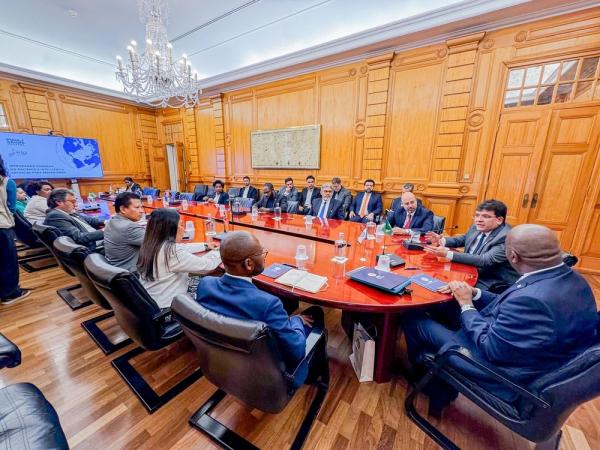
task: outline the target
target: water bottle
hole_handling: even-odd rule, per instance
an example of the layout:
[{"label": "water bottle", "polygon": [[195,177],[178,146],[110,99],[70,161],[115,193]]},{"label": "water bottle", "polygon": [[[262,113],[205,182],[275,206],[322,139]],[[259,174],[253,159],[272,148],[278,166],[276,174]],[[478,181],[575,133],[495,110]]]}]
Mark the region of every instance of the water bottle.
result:
[{"label": "water bottle", "polygon": [[185,231],[184,236],[188,239],[193,240],[195,236],[195,226],[193,221],[187,221],[185,224]]},{"label": "water bottle", "polygon": [[385,224],[383,223],[379,225],[378,225],[376,229],[375,236],[375,241],[379,243],[384,241],[385,233],[385,229],[384,231]]},{"label": "water bottle", "polygon": [[346,259],[346,254],[347,244],[344,233],[339,233],[338,238],[334,243],[335,251],[335,260],[339,262],[344,262]]},{"label": "water bottle", "polygon": [[254,221],[258,216],[258,206],[255,204],[253,204],[251,210],[251,216]]},{"label": "water bottle", "polygon": [[163,208],[167,208],[169,205],[169,200],[167,195],[165,192],[165,196],[164,194],[162,201]]},{"label": "water bottle", "polygon": [[232,213],[239,214],[240,212],[241,206],[240,202],[236,200],[236,201],[233,202],[232,209]]},{"label": "water bottle", "polygon": [[212,215],[209,214],[207,219],[205,223],[205,233],[207,237],[211,237],[216,235],[216,231],[214,219],[213,220]]},{"label": "water bottle", "polygon": [[278,220],[277,221],[281,220],[281,207],[277,205],[277,206],[274,207],[274,220]]},{"label": "water bottle", "polygon": [[112,195],[114,193],[113,188],[111,183],[109,186],[109,195]]},{"label": "water bottle", "polygon": [[189,206],[188,200],[184,198],[181,202],[181,207],[183,211],[187,211]]},{"label": "water bottle", "polygon": [[376,223],[372,221],[370,221],[366,224],[367,238],[369,240],[373,240],[377,237],[375,236],[376,230]]}]

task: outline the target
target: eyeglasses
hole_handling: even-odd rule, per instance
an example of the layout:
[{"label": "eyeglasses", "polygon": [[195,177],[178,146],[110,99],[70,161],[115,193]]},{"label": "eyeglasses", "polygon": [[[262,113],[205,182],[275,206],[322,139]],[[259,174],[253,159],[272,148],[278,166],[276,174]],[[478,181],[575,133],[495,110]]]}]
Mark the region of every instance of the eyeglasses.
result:
[{"label": "eyeglasses", "polygon": [[229,261],[236,262],[241,262],[246,260],[247,259],[252,258],[258,256],[264,255],[265,259],[268,254],[268,250],[264,250],[263,248],[263,251],[259,253],[254,253],[256,254],[249,255],[241,259],[234,259]]}]

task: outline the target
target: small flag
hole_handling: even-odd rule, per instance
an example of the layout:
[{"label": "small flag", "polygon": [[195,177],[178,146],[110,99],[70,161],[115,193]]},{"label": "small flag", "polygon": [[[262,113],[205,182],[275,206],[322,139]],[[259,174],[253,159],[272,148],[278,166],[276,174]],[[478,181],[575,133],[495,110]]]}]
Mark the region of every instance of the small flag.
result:
[{"label": "small flag", "polygon": [[392,227],[388,219],[386,218],[385,224],[383,230],[385,235],[391,235],[392,233]]},{"label": "small flag", "polygon": [[367,237],[367,228],[365,227],[362,232],[359,236],[357,240],[357,241],[360,245]]}]

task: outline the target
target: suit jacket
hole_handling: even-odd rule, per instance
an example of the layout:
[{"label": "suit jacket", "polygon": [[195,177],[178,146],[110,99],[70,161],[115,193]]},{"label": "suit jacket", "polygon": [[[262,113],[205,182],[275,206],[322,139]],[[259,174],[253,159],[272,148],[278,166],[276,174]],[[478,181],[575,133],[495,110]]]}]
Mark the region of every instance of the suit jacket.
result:
[{"label": "suit jacket", "polygon": [[479,233],[479,232],[473,224],[466,234],[462,235],[445,238],[445,246],[453,248],[465,247],[464,253],[454,252],[452,260],[456,262],[476,266],[478,271],[478,281],[476,286],[486,290],[496,283],[501,283],[510,285],[516,281],[519,276],[517,272],[512,268],[507,260],[505,252],[505,242],[506,236],[512,227],[507,224],[503,224],[491,232],[478,255],[468,253]]},{"label": "suit jacket", "polygon": [[[367,213],[372,213],[376,216],[381,214],[383,207],[381,195],[378,193],[372,192],[367,207]],[[353,211],[358,216],[360,209],[365,192],[360,192],[362,193],[357,194],[353,200],[350,207],[350,211]]]},{"label": "suit jacket", "polygon": [[[227,192],[223,191],[220,195],[219,200],[216,204],[220,204],[224,205],[228,203],[229,199],[229,195]],[[213,199],[216,198],[216,193],[215,193],[209,197]]]},{"label": "suit jacket", "polygon": [[[302,321],[299,316],[289,317],[280,299],[259,289],[248,281],[226,275],[219,277],[205,276],[200,282],[197,289],[196,300],[206,308],[217,313],[242,320],[246,319],[261,321],[268,325],[278,345],[280,353],[284,360],[288,373],[292,373],[305,354],[306,338],[305,329]],[[298,370],[293,385],[298,386],[304,382],[307,374],[307,364]]]},{"label": "suit jacket", "polygon": [[[247,197],[247,198],[251,198],[255,201],[253,202],[258,202],[259,196],[259,194],[258,189],[252,186],[249,186]],[[242,197],[244,189],[244,187],[241,187],[238,194],[238,197]]]},{"label": "suit jacket", "polygon": [[[491,363],[519,384],[527,385],[540,376],[557,369],[592,345],[597,339],[598,316],[593,292],[585,279],[563,263],[558,267],[528,276],[519,280],[502,294],[498,295],[483,291],[479,300],[474,301],[477,310],[468,310],[461,314],[462,328],[446,346],[457,344],[467,347],[475,357]],[[487,382],[494,391],[509,401],[514,400],[515,396],[503,386]],[[467,370],[475,376],[482,377],[478,371]],[[462,364],[455,363],[462,369]]]},{"label": "suit jacket", "polygon": [[45,225],[56,227],[62,234],[71,238],[78,244],[88,247],[92,250],[96,250],[96,241],[102,241],[104,236],[103,231],[99,230],[91,232],[88,231],[76,220],[72,216],[76,217],[81,220],[86,222],[92,227],[97,228],[105,223],[98,219],[76,213],[69,215],[61,211],[54,209],[50,209],[47,213],[44,224]]},{"label": "suit jacket", "polygon": [[[325,217],[329,219],[336,219],[343,220],[345,215],[340,201],[334,199],[330,199]],[[317,198],[312,201],[312,204],[309,213],[314,216],[317,216],[321,207],[322,201],[323,203],[323,198]]]},{"label": "suit jacket", "polygon": [[[302,189],[302,190],[299,197],[299,204],[300,206],[304,206],[308,193],[308,188],[306,187]],[[310,201],[311,206],[314,200],[321,197],[320,189],[318,187],[314,187]]]},{"label": "suit jacket", "polygon": [[[400,197],[396,197],[392,202],[390,209],[395,211],[396,210],[400,208],[402,208],[401,197],[400,195]],[[422,206],[422,202],[421,200],[417,198],[417,204],[418,206]]]},{"label": "suit jacket", "polygon": [[332,198],[338,200],[342,203],[342,207],[344,211],[344,214],[349,211],[350,205],[352,201],[352,196],[349,190],[343,187],[342,186],[339,192],[333,192],[333,194]]},{"label": "suit jacket", "polygon": [[126,188],[127,193],[128,192],[132,192],[141,196],[143,193],[142,187],[137,183],[133,183],[130,187]]},{"label": "suit jacket", "polygon": [[286,197],[288,201],[298,201],[299,199],[299,194],[295,186],[294,186],[290,192],[287,196],[285,195],[284,194],[286,190],[286,186],[284,186],[280,188],[278,192],[278,196],[285,197]]},{"label": "suit jacket", "polygon": [[278,205],[281,207],[282,212],[287,212],[287,196],[282,196],[276,195],[273,191],[272,194],[268,196],[263,195],[257,204],[257,208],[266,208],[271,211],[273,211],[274,207]]},{"label": "suit jacket", "polygon": [[[427,232],[433,230],[433,212],[421,205],[418,205],[414,213],[410,227],[410,229],[422,232]],[[392,226],[402,227],[406,219],[407,215],[406,210],[401,205],[399,209],[389,212],[387,216],[388,220]]]}]

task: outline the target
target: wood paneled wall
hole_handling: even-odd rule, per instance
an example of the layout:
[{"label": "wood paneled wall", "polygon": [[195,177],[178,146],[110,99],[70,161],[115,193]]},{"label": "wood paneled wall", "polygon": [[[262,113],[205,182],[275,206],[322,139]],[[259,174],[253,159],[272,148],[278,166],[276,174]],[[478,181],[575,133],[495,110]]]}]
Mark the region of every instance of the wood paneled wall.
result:
[{"label": "wood paneled wall", "polygon": [[[159,133],[157,128],[156,111],[143,108],[108,97],[36,82],[27,81],[9,76],[4,77],[0,76],[0,103],[6,112],[10,131],[25,133],[46,134],[51,130],[57,135],[93,138],[98,140],[104,173],[103,179],[80,180],[80,188],[83,194],[92,191],[108,190],[109,185],[122,186],[123,176],[131,176],[143,185],[151,184],[151,174],[148,153],[151,146],[159,142]],[[68,180],[53,180],[58,185],[66,185]]]},{"label": "wood paneled wall", "polygon": [[[229,92],[204,100],[195,110],[162,112],[157,119],[166,139],[174,122],[180,123],[189,163],[188,184],[212,182],[217,176],[231,185],[240,185],[243,175],[249,175],[257,186],[268,180],[279,186],[288,174],[301,186],[306,175],[313,173],[319,184],[339,175],[347,187],[360,191],[364,179],[373,177],[387,204],[399,195],[403,182],[415,183],[417,194],[434,212],[447,217],[447,226],[457,226],[456,232],[464,232],[470,224],[476,204],[485,197],[503,105],[503,96],[509,69],[519,65],[583,55],[600,55],[600,7],[585,11],[504,29],[465,36],[427,47],[385,55],[326,70]],[[321,168],[316,171],[264,169],[256,170],[251,168],[250,131],[321,123]],[[599,166],[594,159],[594,166],[573,241],[566,249],[582,256],[582,268],[600,271],[600,205]],[[523,111],[553,109],[553,105],[524,107]],[[580,106],[600,108],[600,101],[590,101]],[[507,197],[507,203],[521,202]]]}]

